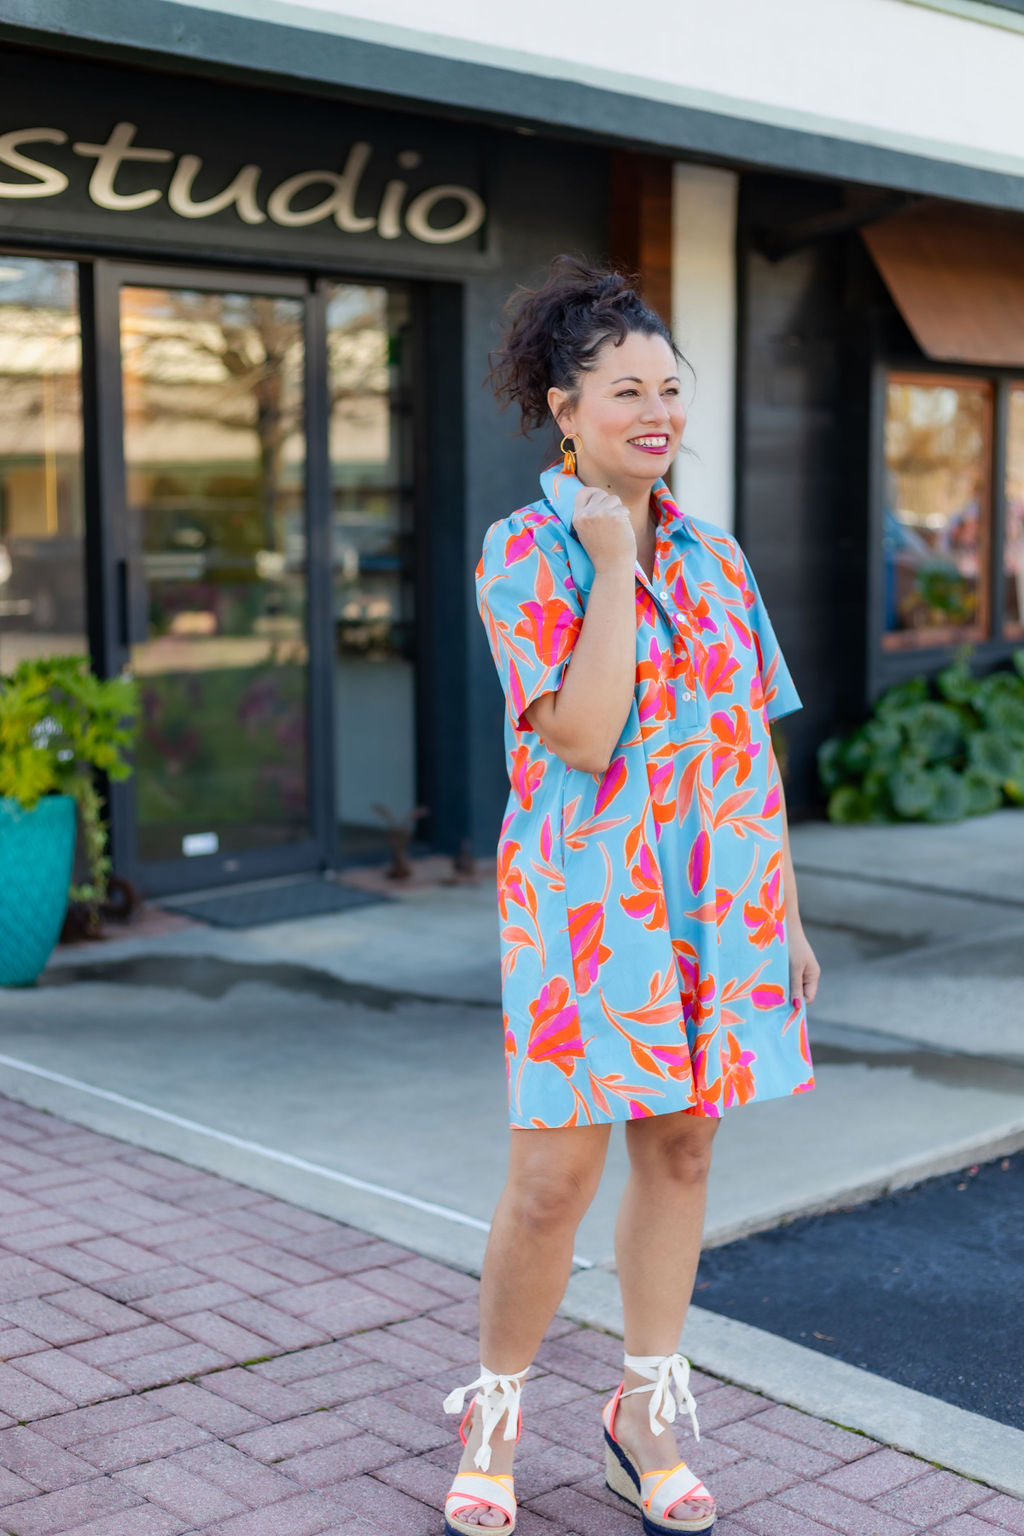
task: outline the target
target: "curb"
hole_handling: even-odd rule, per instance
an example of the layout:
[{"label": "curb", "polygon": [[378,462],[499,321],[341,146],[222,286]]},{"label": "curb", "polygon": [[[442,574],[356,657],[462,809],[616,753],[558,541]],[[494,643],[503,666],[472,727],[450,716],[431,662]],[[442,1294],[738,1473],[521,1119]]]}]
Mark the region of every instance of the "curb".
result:
[{"label": "curb", "polygon": [[[682,1347],[694,1366],[719,1378],[977,1481],[1017,1499],[1024,1499],[1024,1431],[995,1422],[739,1321],[691,1305],[682,1337]],[[621,1304],[616,1277],[604,1270],[573,1274],[560,1313],[572,1320],[623,1336]]]}]

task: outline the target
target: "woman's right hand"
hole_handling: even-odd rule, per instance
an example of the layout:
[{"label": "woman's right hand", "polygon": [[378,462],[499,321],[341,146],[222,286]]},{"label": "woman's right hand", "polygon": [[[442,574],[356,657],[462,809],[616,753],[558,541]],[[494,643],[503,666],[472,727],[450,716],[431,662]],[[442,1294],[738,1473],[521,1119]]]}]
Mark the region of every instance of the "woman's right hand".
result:
[{"label": "woman's right hand", "polygon": [[584,487],[578,494],[573,510],[572,525],[597,572],[625,564],[632,571],[637,559],[636,541],[628,510],[619,498],[611,492],[594,487]]}]

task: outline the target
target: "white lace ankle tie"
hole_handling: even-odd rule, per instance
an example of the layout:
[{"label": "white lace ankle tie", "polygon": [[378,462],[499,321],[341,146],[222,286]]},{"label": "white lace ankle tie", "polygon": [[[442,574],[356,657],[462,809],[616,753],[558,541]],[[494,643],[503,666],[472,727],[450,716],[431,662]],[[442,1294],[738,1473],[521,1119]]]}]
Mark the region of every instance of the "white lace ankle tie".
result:
[{"label": "white lace ankle tie", "polygon": [[667,1424],[672,1424],[677,1416],[677,1408],[685,1408],[690,1418],[695,1439],[699,1441],[700,1436],[695,1401],[689,1387],[690,1363],[679,1353],[663,1357],[636,1357],[624,1354],[624,1365],[653,1384],[632,1388],[622,1396],[651,1392],[649,1411],[651,1431],[659,1436]]},{"label": "white lace ankle tie", "polygon": [[446,1413],[460,1413],[463,1409],[466,1397],[471,1392],[476,1391],[475,1402],[483,1406],[481,1443],[474,1457],[474,1465],[486,1473],[491,1461],[491,1436],[504,1414],[506,1418],[502,1439],[513,1442],[517,1439],[522,1384],[529,1367],[517,1373],[506,1374],[494,1373],[481,1364],[479,1378],[467,1385],[454,1390],[444,1399],[443,1408]]}]

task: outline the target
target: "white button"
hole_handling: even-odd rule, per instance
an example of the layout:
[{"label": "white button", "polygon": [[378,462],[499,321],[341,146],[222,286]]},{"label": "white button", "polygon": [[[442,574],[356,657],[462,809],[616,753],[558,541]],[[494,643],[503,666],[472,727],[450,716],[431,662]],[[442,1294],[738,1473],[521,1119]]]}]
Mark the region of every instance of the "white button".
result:
[{"label": "white button", "polygon": [[669,597],[669,593],[666,591],[662,591],[660,596],[663,601],[668,601]]},{"label": "white button", "polygon": [[682,624],[684,619],[684,615],[680,612],[677,611],[674,616],[676,623]]},{"label": "white button", "polygon": [[694,697],[691,691],[684,691],[681,696],[684,701],[691,701]]}]

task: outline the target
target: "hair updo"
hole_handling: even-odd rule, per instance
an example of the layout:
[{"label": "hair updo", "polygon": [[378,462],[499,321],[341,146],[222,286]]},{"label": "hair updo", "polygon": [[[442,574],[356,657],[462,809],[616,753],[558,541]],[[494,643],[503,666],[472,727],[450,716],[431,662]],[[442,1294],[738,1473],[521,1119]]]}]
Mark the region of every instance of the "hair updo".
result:
[{"label": "hair updo", "polygon": [[590,266],[581,259],[564,255],[554,258],[547,281],[537,290],[518,289],[506,306],[511,318],[500,347],[493,356],[489,380],[499,401],[519,406],[523,434],[543,425],[551,418],[547,395],[552,386],[563,390],[572,398],[578,391],[582,374],[593,367],[600,347],[608,340],[619,346],[630,334],[660,336],[679,359],[683,359],[664,320],[645,303],[628,277],[617,271]]}]

